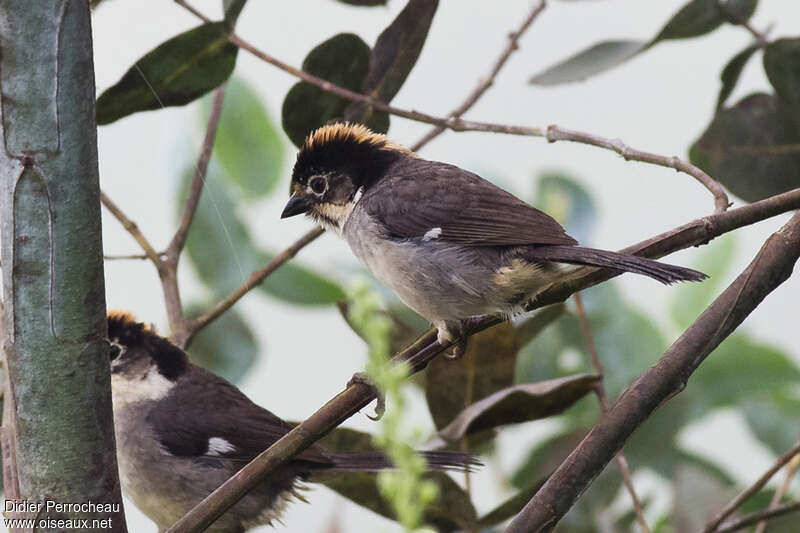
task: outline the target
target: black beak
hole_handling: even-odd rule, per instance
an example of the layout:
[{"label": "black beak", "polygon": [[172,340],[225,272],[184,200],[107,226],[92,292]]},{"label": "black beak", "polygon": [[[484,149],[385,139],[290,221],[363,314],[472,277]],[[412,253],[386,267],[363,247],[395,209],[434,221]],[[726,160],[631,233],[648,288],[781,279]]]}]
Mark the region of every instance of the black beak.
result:
[{"label": "black beak", "polygon": [[310,207],[310,203],[307,198],[303,196],[298,196],[296,193],[291,196],[282,213],[280,218],[283,219],[307,212]]}]

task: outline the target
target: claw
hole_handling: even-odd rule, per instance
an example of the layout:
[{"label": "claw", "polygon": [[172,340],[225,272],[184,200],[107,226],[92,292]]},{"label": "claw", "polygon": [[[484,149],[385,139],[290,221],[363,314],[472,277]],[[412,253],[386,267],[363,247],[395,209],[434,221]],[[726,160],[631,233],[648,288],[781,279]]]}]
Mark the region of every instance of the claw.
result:
[{"label": "claw", "polygon": [[346,385],[349,386],[355,384],[361,384],[367,386],[375,394],[376,398],[375,415],[373,416],[368,414],[365,416],[374,421],[379,421],[383,416],[385,412],[386,401],[384,396],[364,373],[358,372],[353,375]]},{"label": "claw", "polygon": [[449,351],[444,354],[448,359],[456,360],[461,358],[466,352],[468,341],[468,337],[462,335],[456,342]]}]

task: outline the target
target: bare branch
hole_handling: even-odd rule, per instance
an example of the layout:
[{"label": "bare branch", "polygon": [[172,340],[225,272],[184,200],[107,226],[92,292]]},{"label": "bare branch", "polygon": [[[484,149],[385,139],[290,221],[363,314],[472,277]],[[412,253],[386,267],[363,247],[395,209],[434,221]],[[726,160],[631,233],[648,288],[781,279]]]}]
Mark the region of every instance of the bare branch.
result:
[{"label": "bare branch", "polygon": [[116,219],[120,222],[123,227],[136,241],[145,253],[148,259],[152,262],[159,272],[164,269],[164,264],[159,253],[158,254],[140,230],[137,224],[127,217],[115,203],[101,190],[100,194],[101,202]]},{"label": "bare branch", "polygon": [[186,343],[190,342],[194,335],[230,308],[252,289],[260,285],[266,278],[299,252],[304,247],[325,232],[323,228],[317,227],[307,233],[272,259],[263,269],[253,272],[248,280],[232,293],[196,319],[191,321],[188,325]]},{"label": "bare branch", "polygon": [[195,175],[185,202],[183,214],[179,225],[167,249],[167,261],[177,266],[180,254],[183,249],[200,200],[205,181],[222,110],[225,91],[225,83],[216,89],[214,93],[202,148],[195,167]]},{"label": "bare branch", "polygon": [[[771,501],[768,507],[768,510],[772,510],[779,506],[783,497],[788,491],[794,476],[800,464],[800,455],[795,455],[786,466],[786,468],[783,482],[775,492]],[[767,525],[767,520],[762,520],[757,526],[754,533],[765,533]]]},{"label": "bare branch", "polygon": [[629,437],[658,407],[685,388],[687,380],[705,358],[729,335],[734,331],[765,297],[790,277],[795,263],[800,255],[800,211],[767,240],[755,258],[739,277],[729,286],[673,344],[654,366],[641,375],[623,394],[561,465],[556,470],[506,529],[506,533],[521,533],[551,531],[587,487],[621,448]]},{"label": "bare branch", "polygon": [[702,530],[702,533],[712,533],[718,530],[720,524],[743,503],[749,498],[760,490],[783,466],[794,458],[800,451],[800,440],[789,451],[779,458],[776,461],[770,468],[749,487],[737,496],[730,502],[711,519]]},{"label": "bare branch", "polygon": [[[463,103],[451,112],[447,119],[459,118],[473,106],[494,83],[495,79],[510,57],[519,47],[519,40],[546,7],[546,0],[540,0],[535,6],[516,31],[511,32],[508,36],[508,44],[496,61],[488,76],[479,80],[478,84]],[[436,126],[415,144],[411,146],[411,151],[417,151],[445,131],[446,127]]]},{"label": "bare branch", "polygon": [[[150,258],[145,254],[123,254],[117,255],[111,254],[113,255],[105,255],[103,256],[105,260],[149,260]],[[158,252],[158,256],[165,256],[167,252]]]},{"label": "bare branch", "polygon": [[[169,529],[167,533],[195,533],[207,527],[275,468],[312,444],[375,399],[373,391],[362,383],[353,383],[243,468],[200,503]],[[724,233],[788,211],[800,208],[800,188],[795,190],[719,214],[707,216],[625,249],[624,252],[655,258],[686,248],[703,244]],[[551,285],[526,306],[527,311],[563,301],[573,293],[620,275],[618,271],[581,267],[567,275],[564,280]],[[436,331],[432,330],[423,335],[414,343],[396,355],[392,361],[406,361],[414,372],[421,370],[431,360],[451,345],[436,342]],[[466,326],[468,336],[502,322],[501,317],[485,316],[473,320]]]},{"label": "bare branch", "polygon": [[[584,309],[581,292],[576,292],[573,296],[576,306],[581,330],[596,373],[601,378],[594,390],[600,404],[602,413],[608,412],[608,404],[604,384],[604,368],[599,358],[589,322]],[[615,457],[623,479],[624,483],[631,497],[634,507],[636,519],[643,533],[651,533],[645,517],[643,506],[634,487],[628,462],[621,448]]]},{"label": "bare branch", "polygon": [[778,506],[771,509],[764,510],[746,515],[740,519],[724,525],[715,531],[718,533],[729,533],[743,529],[753,524],[793,512],[800,511],[800,501],[797,501]]},{"label": "bare branch", "polygon": [[[659,156],[633,149],[618,140],[604,138],[586,133],[559,128],[553,125],[543,128],[500,124],[465,120],[455,116],[444,118],[412,110],[401,109],[384,103],[370,96],[354,92],[296,68],[260,50],[234,33],[230,33],[229,38],[230,42],[254,55],[260,59],[310,84],[349,100],[366,104],[377,110],[412,120],[430,124],[455,131],[477,131],[546,138],[550,142],[565,140],[591,145],[615,151],[628,160],[640,161],[670,168],[689,174],[713,194],[716,214],[722,212],[730,205],[727,195],[719,184],[699,168],[676,157]],[[178,4],[188,9],[205,21],[210,20],[189,6],[184,0],[175,0]]]}]

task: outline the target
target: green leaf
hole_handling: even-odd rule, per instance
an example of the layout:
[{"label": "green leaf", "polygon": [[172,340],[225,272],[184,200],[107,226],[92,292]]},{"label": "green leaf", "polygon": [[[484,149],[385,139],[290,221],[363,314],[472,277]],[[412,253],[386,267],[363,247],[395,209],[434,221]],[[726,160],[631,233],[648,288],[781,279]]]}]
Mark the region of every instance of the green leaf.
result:
[{"label": "green leaf", "polygon": [[[341,33],[327,40],[316,47],[308,54],[302,65],[304,71],[352,91],[359,92],[369,67],[370,47],[356,35],[348,33]],[[282,124],[284,130],[295,145],[299,147],[310,132],[330,122],[343,119],[345,109],[350,101],[305,82],[299,82],[291,88],[284,101],[282,109]],[[365,123],[375,131],[384,132],[388,131],[388,115],[376,113]]]},{"label": "green leaf", "polygon": [[[390,306],[386,311],[380,310],[380,314],[390,319],[393,325],[391,333],[390,344],[390,352],[395,353],[407,346],[421,335],[427,328],[427,323],[423,319],[417,320],[419,315],[413,314],[416,319],[408,317],[409,313],[414,313],[403,306]],[[349,311],[349,302],[342,300],[336,302],[341,316],[352,330],[363,339],[363,333],[360,328],[355,327],[350,320]]]},{"label": "green leaf", "polygon": [[558,220],[580,243],[589,239],[591,230],[595,225],[596,213],[596,206],[586,190],[574,179],[557,173],[546,173],[539,177],[536,197],[538,206]]},{"label": "green leaf", "polygon": [[720,77],[722,84],[718,97],[717,104],[717,109],[721,109],[733,90],[745,66],[754,53],[759,49],[759,46],[754,44],[741,51],[728,62],[721,73]]},{"label": "green leaf", "polygon": [[224,21],[225,21],[229,28],[233,28],[247,0],[223,0]]},{"label": "green leaf", "polygon": [[675,531],[701,531],[707,522],[729,501],[732,496],[730,487],[725,486],[715,477],[710,475],[704,470],[687,465],[680,465],[674,477],[674,495],[672,518]]},{"label": "green leaf", "polygon": [[513,326],[506,322],[472,336],[469,340],[466,354],[456,363],[440,356],[429,364],[426,374],[426,400],[436,428],[440,429],[446,426],[464,409],[475,402],[511,385],[513,379],[517,347]]},{"label": "green leaf", "polygon": [[648,46],[651,46],[662,40],[679,39],[701,36],[714,30],[722,24],[725,19],[719,4],[719,0],[691,0],[680,9],[667,23]]},{"label": "green leaf", "polygon": [[468,406],[455,417],[451,423],[439,431],[439,436],[446,441],[453,442],[465,436],[501,426],[540,419],[560,413],[594,389],[601,378],[596,375],[582,374],[543,382],[520,384],[500,390]]},{"label": "green leaf", "polygon": [[[258,255],[248,231],[236,213],[234,202],[221,177],[219,167],[212,161],[207,173],[204,188],[186,243],[186,250],[200,280],[209,288],[216,297],[226,295],[246,281],[251,271],[259,266]],[[194,177],[194,168],[184,172],[176,200],[177,212],[181,213],[187,192]]]},{"label": "green leaf", "polygon": [[745,398],[766,398],[780,390],[795,386],[800,380],[800,371],[788,356],[771,346],[757,342],[742,334],[734,334],[722,342],[703,363],[690,379],[689,384],[697,393],[696,404],[701,400],[709,407],[721,407],[737,405]]},{"label": "green leaf", "polygon": [[228,28],[224,22],[205,24],[183,33],[163,43],[137,61],[116,84],[102,93],[96,102],[97,123],[101,125],[110,123],[135,112],[156,109],[163,107],[184,105],[198,98],[226,81],[234,69],[238,48],[227,40]]},{"label": "green leaf", "polygon": [[[307,268],[301,266],[292,261],[285,264],[266,279],[259,288],[263,292],[288,302],[304,305],[325,305],[335,303],[345,298],[345,293],[339,284]],[[274,254],[262,254],[260,264],[265,265],[274,258]]]},{"label": "green leaf", "polygon": [[756,201],[800,186],[800,112],[773,95],[759,94],[750,95],[731,107],[718,111],[708,128],[692,146],[689,153],[691,162],[698,166],[723,183],[730,191],[746,201]]},{"label": "green leaf", "polygon": [[611,40],[598,43],[554,65],[535,75],[529,80],[530,84],[545,86],[581,81],[613,68],[632,58],[644,49],[646,42],[635,40]]},{"label": "green leaf", "polygon": [[[599,357],[605,368],[605,385],[608,396],[613,401],[621,391],[646,368],[653,363],[666,347],[664,340],[649,318],[634,309],[624,301],[613,283],[607,283],[582,291],[583,301]],[[593,372],[577,316],[567,315],[555,321],[519,352],[517,368],[517,382],[526,382],[573,374],[579,372]],[[566,365],[563,356],[569,349],[576,350],[581,355],[574,364]]]},{"label": "green leaf", "polygon": [[[439,498],[426,509],[423,522],[435,526],[438,531],[473,530],[477,520],[476,513],[467,493],[444,472],[427,472],[423,478],[435,481],[439,489]],[[394,520],[395,516],[391,508],[379,491],[376,480],[377,473],[349,472],[345,473],[328,473],[315,475],[312,480],[322,483],[331,489],[360,505],[386,517]],[[372,435],[346,428],[336,428],[319,442],[325,446],[340,452],[365,451],[373,451],[377,449],[372,443]]]},{"label": "green leaf", "polygon": [[497,506],[478,520],[478,525],[482,528],[487,528],[498,524],[516,515],[527,503],[544,483],[547,479],[542,479],[529,487],[518,492],[504,502]]},{"label": "green leaf", "polygon": [[[199,277],[217,297],[222,297],[243,284],[253,271],[263,268],[273,258],[272,254],[257,250],[247,229],[236,213],[234,203],[219,174],[219,168],[212,162],[208,171],[205,187],[186,244],[186,249]],[[319,305],[329,304],[344,297],[344,293],[338,284],[290,260],[273,273],[260,285],[258,290],[292,303]],[[178,202],[180,206],[195,172],[187,171],[184,176]]]},{"label": "green leaf", "polygon": [[[438,6],[438,0],[409,0],[404,8],[378,38],[370,56],[368,73],[362,84],[361,92],[369,95],[384,103],[389,103],[400,89],[416,62],[426,40],[431,23]],[[354,102],[349,104],[344,113],[345,120],[363,122],[370,116],[371,110],[364,104]]]},{"label": "green leaf", "polygon": [[756,10],[758,4],[758,0],[729,0],[725,3],[724,14],[728,22],[732,24],[738,25],[750,19]]},{"label": "green leaf", "polygon": [[[259,348],[256,338],[239,312],[235,309],[227,312],[215,320],[199,332],[193,339],[189,353],[191,360],[195,363],[224,378],[233,383],[239,382],[247,373],[259,355]],[[212,304],[196,305],[189,306],[187,316],[196,316],[203,310],[207,309]]]},{"label": "green leaf", "polygon": [[[246,200],[258,198],[273,191],[281,176],[285,153],[283,141],[279,132],[258,96],[249,86],[234,77],[228,83],[221,117],[214,145],[214,155],[221,165],[227,177],[238,186],[242,193],[241,197]],[[205,112],[206,121],[210,110],[210,106],[206,105]]]},{"label": "green leaf", "polygon": [[515,328],[515,335],[518,346],[522,347],[535,338],[542,331],[566,312],[566,305],[562,303],[552,305],[548,306],[538,311],[532,316],[519,323]]},{"label": "green leaf", "polygon": [[800,399],[794,391],[783,390],[759,397],[744,399],[739,403],[739,407],[743,414],[755,437],[770,448],[776,454],[782,454],[797,441],[798,433],[797,429],[800,425]]},{"label": "green leaf", "polygon": [[685,329],[694,322],[697,318],[710,304],[719,291],[727,273],[736,251],[736,237],[733,233],[723,236],[704,248],[694,267],[699,270],[708,274],[709,278],[702,283],[692,284],[683,284],[674,288],[671,294],[670,314],[674,321],[681,329]]},{"label": "green leaf", "polygon": [[789,39],[785,38],[771,42],[765,49],[763,60],[765,71],[770,82],[775,89],[777,94],[792,105],[800,105],[800,38]]}]

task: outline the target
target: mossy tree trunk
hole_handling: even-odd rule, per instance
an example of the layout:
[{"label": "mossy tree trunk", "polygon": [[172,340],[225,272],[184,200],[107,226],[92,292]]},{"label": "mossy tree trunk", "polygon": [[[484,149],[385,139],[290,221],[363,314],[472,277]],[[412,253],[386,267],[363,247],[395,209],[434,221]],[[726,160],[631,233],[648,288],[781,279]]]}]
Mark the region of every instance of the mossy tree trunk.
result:
[{"label": "mossy tree trunk", "polygon": [[[62,531],[70,527],[126,532],[115,453],[107,348],[102,247],[94,102],[95,96],[90,15],[87,0],[0,0],[0,132],[0,227],[2,239],[4,349],[10,386],[5,401],[12,401],[4,421],[4,459],[15,458],[16,464],[6,465],[6,494],[28,501],[28,507],[19,516],[37,519],[36,531]],[[66,525],[44,520],[86,520]],[[56,508],[54,504],[80,504],[78,508]],[[111,504],[107,509],[87,504]],[[43,504],[37,512],[30,507]]]}]

